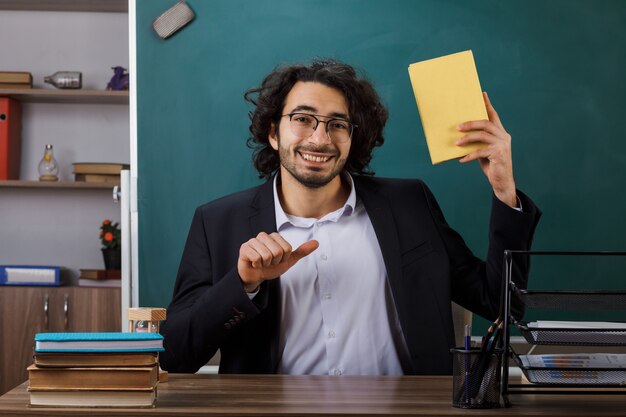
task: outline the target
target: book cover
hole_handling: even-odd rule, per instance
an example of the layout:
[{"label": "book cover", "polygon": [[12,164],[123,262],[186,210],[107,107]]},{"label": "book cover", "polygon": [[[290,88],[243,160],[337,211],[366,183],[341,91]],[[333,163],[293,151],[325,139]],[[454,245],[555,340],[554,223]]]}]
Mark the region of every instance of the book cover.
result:
[{"label": "book cover", "polygon": [[35,286],[58,286],[62,284],[61,275],[61,267],[55,266],[39,266],[17,265],[0,265],[0,285],[12,285]]},{"label": "book cover", "polygon": [[6,83],[27,84],[32,85],[32,75],[30,72],[10,71],[0,71],[0,83]]},{"label": "book cover", "polygon": [[104,332],[100,333],[96,332],[90,333],[74,332],[76,333],[39,333],[35,335],[35,353],[48,352],[158,352],[163,351],[163,336],[157,333]]},{"label": "book cover", "polygon": [[113,270],[99,269],[79,269],[79,278],[84,279],[100,280],[111,279],[121,279],[121,270],[117,269]]},{"label": "book cover", "polygon": [[0,115],[4,119],[0,124],[0,180],[15,180],[19,178],[21,151],[21,105],[19,101],[8,97],[0,97]]},{"label": "book cover", "polygon": [[88,162],[77,162],[72,164],[73,166],[73,172],[76,174],[112,174],[119,175],[121,170],[130,168],[129,164],[120,163]]},{"label": "book cover", "polygon": [[27,369],[29,374],[29,387],[35,389],[74,389],[78,390],[119,389],[154,389],[158,382],[158,366],[142,367],[91,367],[87,368],[45,367],[41,368],[31,364]]},{"label": "book cover", "polygon": [[416,63],[410,65],[408,70],[432,163],[435,164],[464,156],[478,149],[486,148],[486,145],[467,145],[462,147],[455,145],[456,141],[466,134],[457,130],[456,126],[467,121],[488,119],[486,108],[472,52],[466,51]]},{"label": "book cover", "polygon": [[51,390],[29,389],[30,399],[30,405],[33,407],[137,407],[153,407],[157,399],[157,389],[149,390],[115,391],[99,390],[95,391],[61,390]]},{"label": "book cover", "polygon": [[34,364],[38,367],[76,367],[80,368],[93,367],[150,367],[158,364],[158,353],[38,353],[34,355]]}]

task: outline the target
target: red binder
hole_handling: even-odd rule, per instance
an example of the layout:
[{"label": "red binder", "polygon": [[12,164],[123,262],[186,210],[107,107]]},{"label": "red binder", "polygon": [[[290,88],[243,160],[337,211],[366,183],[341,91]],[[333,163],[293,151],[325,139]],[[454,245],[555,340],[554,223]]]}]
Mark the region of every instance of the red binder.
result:
[{"label": "red binder", "polygon": [[21,106],[19,101],[8,97],[0,97],[0,180],[15,179],[19,179],[21,140]]}]

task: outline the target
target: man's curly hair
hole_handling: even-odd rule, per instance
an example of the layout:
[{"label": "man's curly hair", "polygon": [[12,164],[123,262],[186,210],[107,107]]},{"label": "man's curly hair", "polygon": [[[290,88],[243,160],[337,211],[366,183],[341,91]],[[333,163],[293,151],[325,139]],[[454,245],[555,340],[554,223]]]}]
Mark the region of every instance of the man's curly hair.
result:
[{"label": "man's curly hair", "polygon": [[314,60],[310,65],[298,64],[276,68],[264,79],[260,87],[247,90],[244,99],[254,105],[255,109],[249,113],[251,121],[250,129],[251,135],[247,142],[248,146],[253,149],[253,163],[262,178],[269,178],[278,170],[280,163],[278,152],[271,147],[269,140],[272,125],[279,126],[287,95],[298,81],[320,83],[342,92],[348,104],[350,121],[359,126],[353,132],[351,148],[344,168],[352,174],[374,175],[368,166],[372,158],[373,147],[381,146],[384,142],[383,131],[388,116],[388,112],[370,82],[363,76],[359,77],[352,66],[328,59]]}]

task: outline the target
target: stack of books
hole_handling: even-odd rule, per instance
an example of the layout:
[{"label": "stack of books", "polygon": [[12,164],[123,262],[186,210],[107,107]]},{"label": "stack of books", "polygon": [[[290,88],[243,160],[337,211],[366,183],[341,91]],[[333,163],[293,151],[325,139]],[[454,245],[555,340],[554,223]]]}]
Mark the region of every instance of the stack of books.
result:
[{"label": "stack of books", "polygon": [[30,406],[61,407],[152,407],[156,404],[159,369],[158,360],[158,352],[163,351],[163,337],[156,333],[40,333],[35,336],[35,348],[34,363],[28,367]]},{"label": "stack of books", "polygon": [[89,269],[80,269],[79,282],[78,281],[79,286],[94,287],[121,287],[121,270]]},{"label": "stack of books", "polygon": [[28,72],[1,71],[0,72],[0,88],[7,89],[27,89],[32,88],[32,74]]},{"label": "stack of books", "polygon": [[110,183],[113,185],[119,185],[120,181],[120,171],[124,169],[129,169],[130,165],[122,163],[105,163],[83,162],[73,163],[73,171],[75,175],[75,181],[82,182],[101,182]]}]

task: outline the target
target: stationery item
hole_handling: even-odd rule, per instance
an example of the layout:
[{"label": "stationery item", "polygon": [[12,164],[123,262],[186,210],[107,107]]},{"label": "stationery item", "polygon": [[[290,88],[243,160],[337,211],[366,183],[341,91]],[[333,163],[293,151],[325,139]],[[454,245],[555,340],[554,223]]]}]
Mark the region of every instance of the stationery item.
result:
[{"label": "stationery item", "polygon": [[75,181],[79,182],[83,182],[96,183],[94,182],[103,183],[101,182],[116,184],[120,184],[120,174],[75,174]]},{"label": "stationery item", "polygon": [[468,121],[488,119],[488,117],[472,52],[469,50],[455,54],[411,64],[408,71],[416,100],[430,155],[433,164],[464,156],[478,149],[486,148],[487,145],[467,145],[462,147],[455,145],[456,141],[466,134],[455,129],[460,124]]},{"label": "stationery item", "polygon": [[92,367],[88,368],[68,367],[39,367],[31,365],[27,368],[29,375],[29,388],[36,389],[62,389],[85,390],[110,389],[154,389],[158,382],[158,366],[142,367]]},{"label": "stationery item", "polygon": [[35,286],[57,286],[61,285],[61,267],[55,266],[38,266],[16,265],[0,265],[0,285],[12,285]]},{"label": "stationery item", "polygon": [[27,84],[13,83],[0,82],[0,89],[32,89],[32,85]]},{"label": "stationery item", "polygon": [[153,353],[38,353],[34,355],[34,364],[38,367],[77,367],[81,368],[96,367],[150,367],[158,364],[158,353]]},{"label": "stationery item", "polygon": [[79,278],[78,285],[82,287],[101,287],[116,288],[114,287],[121,288],[121,279],[93,279]]},{"label": "stationery item", "polygon": [[523,336],[532,343],[543,344],[568,343],[586,343],[608,345],[622,345],[626,344],[626,323],[622,322],[568,321],[536,321],[519,326]]},{"label": "stationery item", "polygon": [[156,333],[132,333],[114,332],[92,333],[39,333],[35,335],[35,353],[48,352],[158,352],[163,351],[163,336]]},{"label": "stationery item", "polygon": [[469,387],[470,365],[470,358],[469,358],[471,346],[471,325],[466,324],[464,328],[464,347],[466,351],[466,355],[467,357],[465,363],[465,393],[466,401],[469,401]]},{"label": "stationery item", "polygon": [[[500,365],[501,351],[494,351],[488,358],[487,365],[481,372],[480,379],[473,374],[479,371],[477,364],[481,361],[484,355],[481,349],[477,348],[472,348],[469,350],[458,348],[451,350],[453,365],[453,380],[452,403],[453,407],[462,408],[477,409],[496,408],[500,407]],[[466,373],[469,368],[469,375]]]},{"label": "stationery item", "polygon": [[193,11],[184,0],[181,0],[167,10],[155,19],[152,24],[154,30],[161,39],[167,39],[194,19],[195,15]]},{"label": "stationery item", "polygon": [[100,280],[106,280],[121,279],[121,270],[109,269],[111,270],[101,269],[79,269],[79,278],[83,279]]},{"label": "stationery item", "polygon": [[6,97],[0,97],[0,180],[19,179],[21,151],[21,106],[20,102],[14,99]]},{"label": "stationery item", "polygon": [[76,174],[98,174],[119,175],[121,170],[130,168],[130,164],[120,163],[92,162],[77,162],[72,164],[73,166],[73,172]]},{"label": "stationery item", "polygon": [[487,332],[487,337],[480,349],[480,354],[477,360],[472,365],[470,380],[470,389],[469,396],[473,398],[477,396],[482,386],[490,363],[493,359],[497,344],[502,336],[503,324],[499,318],[494,324],[498,322],[491,333]]},{"label": "stationery item", "polygon": [[153,407],[157,398],[157,390],[128,390],[124,391],[98,390],[85,391],[69,390],[49,390],[29,389],[30,397],[30,405],[34,407],[142,407]]},{"label": "stationery item", "polygon": [[524,373],[530,382],[549,384],[564,384],[623,385],[626,380],[626,354],[606,353],[574,353],[570,354],[521,355],[517,358]]},{"label": "stationery item", "polygon": [[0,83],[12,84],[17,85],[23,85],[27,88],[32,88],[32,75],[30,72],[16,71],[0,71]]}]

